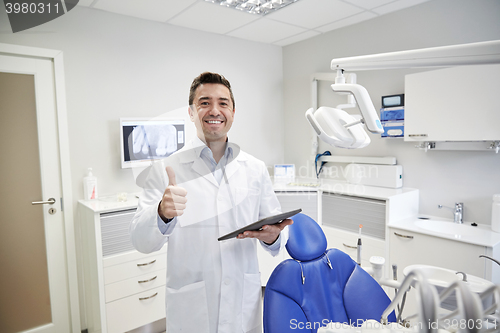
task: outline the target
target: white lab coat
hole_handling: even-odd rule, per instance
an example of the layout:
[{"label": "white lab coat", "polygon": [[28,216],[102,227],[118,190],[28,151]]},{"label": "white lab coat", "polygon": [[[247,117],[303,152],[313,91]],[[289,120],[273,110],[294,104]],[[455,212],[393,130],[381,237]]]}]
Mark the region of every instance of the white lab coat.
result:
[{"label": "white lab coat", "polygon": [[[160,250],[164,244],[168,243],[167,258],[166,305],[167,319],[167,329],[169,333],[181,332],[214,333],[261,332],[261,285],[257,254],[258,240],[252,239],[217,241],[219,237],[260,219],[280,212],[280,205],[274,193],[265,164],[234,146],[234,159],[225,167],[226,175],[219,185],[205,163],[199,156],[199,140],[189,143],[177,153],[153,166],[146,182],[145,189],[139,201],[139,207],[131,225],[132,242],[138,251],[146,253]],[[171,165],[175,171],[177,184],[187,190],[187,205],[183,215],[169,223],[177,223],[170,235],[162,235],[157,225],[157,207],[168,181],[164,166]],[[288,229],[281,231],[279,249],[272,251],[263,245],[272,255],[277,255],[284,247],[288,238]]]}]

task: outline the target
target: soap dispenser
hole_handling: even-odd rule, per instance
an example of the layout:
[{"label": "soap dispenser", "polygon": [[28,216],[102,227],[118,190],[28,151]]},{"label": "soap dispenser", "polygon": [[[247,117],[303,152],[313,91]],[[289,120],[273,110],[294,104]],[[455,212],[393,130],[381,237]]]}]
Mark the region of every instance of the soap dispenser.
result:
[{"label": "soap dispenser", "polygon": [[88,174],[87,176],[83,178],[84,198],[86,200],[90,200],[97,199],[98,196],[97,191],[97,180],[95,176],[93,176],[92,172],[92,168],[88,168]]}]

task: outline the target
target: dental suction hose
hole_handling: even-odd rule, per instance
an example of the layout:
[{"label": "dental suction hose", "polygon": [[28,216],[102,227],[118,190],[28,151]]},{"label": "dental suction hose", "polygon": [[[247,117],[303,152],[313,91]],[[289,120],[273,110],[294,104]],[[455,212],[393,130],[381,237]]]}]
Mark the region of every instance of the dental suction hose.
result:
[{"label": "dental suction hose", "polygon": [[443,320],[452,318],[458,314],[468,323],[467,328],[469,333],[479,333],[481,330],[481,325],[477,325],[483,317],[482,305],[479,296],[473,294],[473,293],[463,281],[455,281],[453,283],[440,293],[439,298],[440,302],[447,298],[455,291],[457,295],[457,309],[440,319]]},{"label": "dental suction hose", "polygon": [[500,322],[500,285],[493,285],[488,288],[478,295],[482,301],[488,298],[493,297],[492,305],[485,309],[483,309],[483,316],[489,320],[493,322]]},{"label": "dental suction hose", "polygon": [[[436,289],[428,283],[421,272],[417,270],[413,270],[407,275],[394,299],[384,311],[381,317],[381,323],[387,326],[389,314],[396,309],[397,305],[401,302],[405,293],[413,284],[416,286],[417,294],[417,300],[419,307],[419,313],[423,324],[424,323],[430,323],[437,322],[438,298]],[[437,333],[439,330],[431,325],[422,325],[422,332],[429,333]]]}]

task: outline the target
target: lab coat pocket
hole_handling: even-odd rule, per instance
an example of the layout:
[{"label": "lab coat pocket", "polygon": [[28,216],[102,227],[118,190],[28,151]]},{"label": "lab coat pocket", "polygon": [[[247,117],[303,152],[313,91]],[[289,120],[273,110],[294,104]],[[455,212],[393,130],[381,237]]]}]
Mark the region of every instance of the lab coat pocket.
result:
[{"label": "lab coat pocket", "polygon": [[261,303],[262,299],[261,292],[261,283],[260,272],[255,274],[245,274],[244,279],[244,285],[242,307],[243,331],[247,332],[261,325],[262,321],[262,314]]},{"label": "lab coat pocket", "polygon": [[183,287],[179,289],[167,288],[166,306],[167,320],[167,330],[169,333],[176,332],[192,332],[209,333],[208,304],[206,294],[206,287],[204,281],[200,281]]}]

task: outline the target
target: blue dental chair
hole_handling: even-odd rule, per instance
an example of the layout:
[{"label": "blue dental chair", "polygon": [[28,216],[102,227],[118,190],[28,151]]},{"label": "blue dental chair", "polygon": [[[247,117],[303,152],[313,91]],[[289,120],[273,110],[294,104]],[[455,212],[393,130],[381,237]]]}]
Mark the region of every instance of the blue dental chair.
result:
[{"label": "blue dental chair", "polygon": [[[391,301],[378,283],[365,271],[358,266],[348,255],[337,249],[327,249],[327,241],[322,229],[313,219],[303,214],[298,214],[291,218],[294,222],[289,228],[290,235],[286,247],[292,259],[285,260],[275,268],[266,286],[264,300],[264,333],[272,333],[301,332],[316,333],[319,327],[326,326],[331,322],[340,323],[346,323],[355,326],[361,325],[365,320],[372,319],[379,321],[383,312]],[[388,318],[390,322],[396,322],[394,311]]]}]

